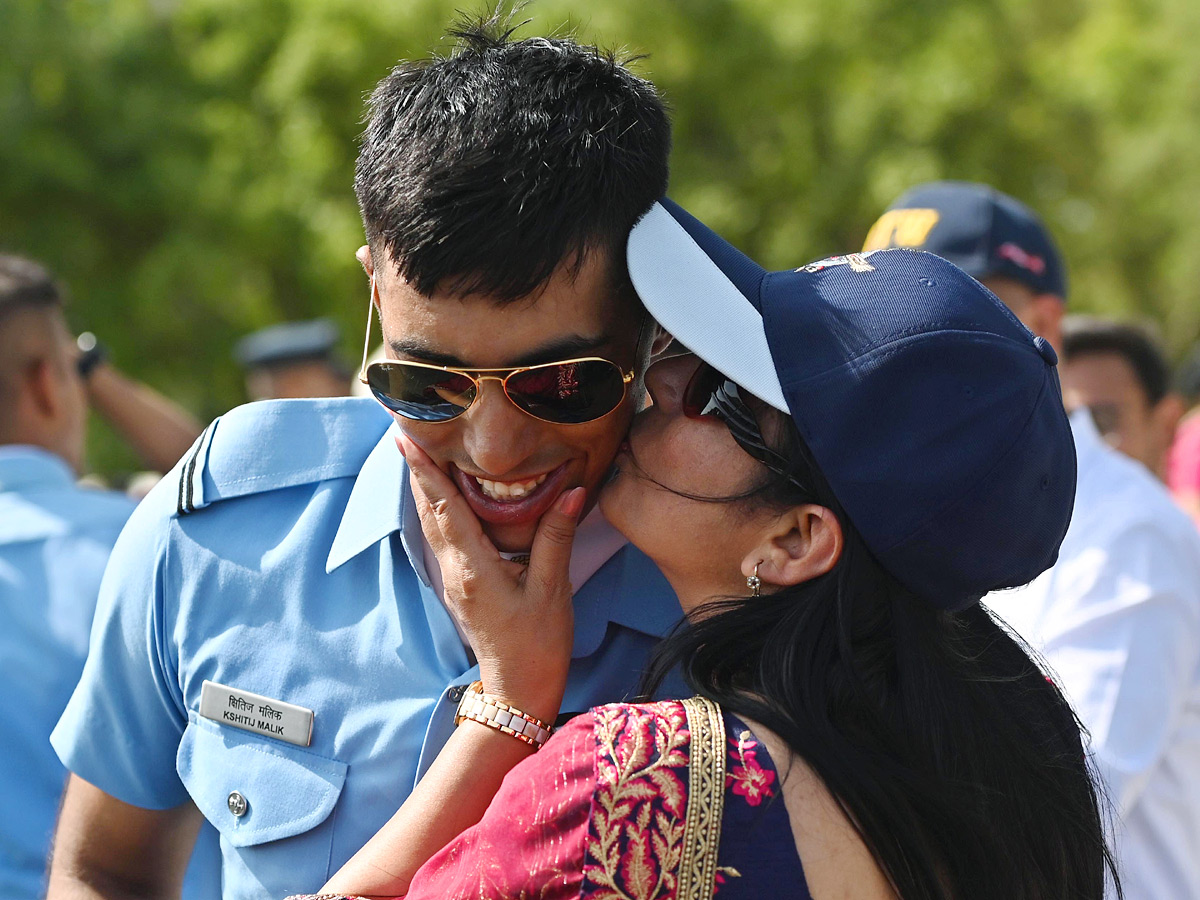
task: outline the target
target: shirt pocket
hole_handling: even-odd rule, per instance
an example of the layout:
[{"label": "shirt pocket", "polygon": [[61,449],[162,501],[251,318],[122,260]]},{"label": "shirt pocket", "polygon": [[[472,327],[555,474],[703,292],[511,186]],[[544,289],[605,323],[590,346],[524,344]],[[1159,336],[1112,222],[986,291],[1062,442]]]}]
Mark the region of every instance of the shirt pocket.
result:
[{"label": "shirt pocket", "polygon": [[[264,886],[276,885],[278,896],[298,890],[316,891],[328,877],[332,839],[332,822],[326,823],[340,796],[348,768],[345,763],[242,730],[220,726],[191,712],[177,754],[177,773],[199,810],[220,832],[224,856],[233,851],[253,876]],[[239,880],[230,870],[231,860],[225,859],[225,872]]]}]

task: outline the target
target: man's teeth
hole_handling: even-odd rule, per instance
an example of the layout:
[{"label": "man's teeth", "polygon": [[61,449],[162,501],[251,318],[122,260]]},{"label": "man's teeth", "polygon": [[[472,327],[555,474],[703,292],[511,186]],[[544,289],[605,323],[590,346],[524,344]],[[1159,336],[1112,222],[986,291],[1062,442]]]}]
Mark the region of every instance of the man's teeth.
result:
[{"label": "man's teeth", "polygon": [[520,498],[532,491],[546,480],[548,472],[533,480],[525,482],[514,482],[508,483],[492,481],[477,477],[476,479],[485,495],[495,500],[510,500]]}]

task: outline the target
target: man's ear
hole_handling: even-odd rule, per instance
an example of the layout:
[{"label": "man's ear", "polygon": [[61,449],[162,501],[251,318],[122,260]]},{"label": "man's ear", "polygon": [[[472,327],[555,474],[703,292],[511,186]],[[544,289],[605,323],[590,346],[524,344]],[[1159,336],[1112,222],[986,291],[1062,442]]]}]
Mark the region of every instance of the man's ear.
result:
[{"label": "man's ear", "polygon": [[58,416],[62,406],[61,387],[53,361],[43,354],[28,363],[22,371],[23,388],[32,409],[43,419],[52,419]]},{"label": "man's ear", "polygon": [[671,345],[674,339],[663,327],[656,322],[652,322],[654,331],[650,351],[650,356],[651,360],[655,360],[664,354]]},{"label": "man's ear", "polygon": [[748,577],[757,573],[767,594],[773,589],[796,585],[812,580],[831,571],[840,559],[844,545],[844,536],[840,522],[830,509],[816,504],[806,504],[787,511],[764,530],[758,543],[743,559],[742,574]]},{"label": "man's ear", "polygon": [[362,266],[368,277],[371,277],[374,273],[374,268],[369,245],[364,244],[356,251],[355,256]]},{"label": "man's ear", "polygon": [[1168,392],[1154,407],[1151,414],[1154,427],[1158,432],[1161,447],[1168,450],[1173,443],[1178,424],[1186,411],[1184,399],[1176,392]]}]

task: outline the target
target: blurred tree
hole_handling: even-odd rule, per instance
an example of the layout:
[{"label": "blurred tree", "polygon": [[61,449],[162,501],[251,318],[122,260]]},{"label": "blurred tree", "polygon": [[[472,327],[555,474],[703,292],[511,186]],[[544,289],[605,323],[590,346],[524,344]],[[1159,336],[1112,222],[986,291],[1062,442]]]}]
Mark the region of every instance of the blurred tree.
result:
[{"label": "blurred tree", "polygon": [[[1200,57],[1191,50],[1200,30],[1200,6],[1191,0],[978,0],[974,2],[857,0],[541,0],[528,8],[527,35],[575,28],[582,38],[648,55],[637,67],[665,91],[675,116],[672,194],[762,262],[778,268],[859,246],[874,217],[901,191],[919,181],[946,177],[988,181],[1041,211],[1065,247],[1071,271],[1073,308],[1156,319],[1176,352],[1200,336],[1200,215]],[[367,290],[352,255],[362,236],[350,183],[364,96],[395,61],[432,52],[462,0],[419,0],[371,4],[341,0],[5,0],[0,6],[0,246],[45,260],[72,287],[74,324],[100,333],[121,365],[209,417],[242,400],[240,379],[228,355],[237,336],[280,319],[330,315],[342,323],[348,356],[357,352]],[[92,461],[110,475],[133,465],[111,435],[100,433]]]}]

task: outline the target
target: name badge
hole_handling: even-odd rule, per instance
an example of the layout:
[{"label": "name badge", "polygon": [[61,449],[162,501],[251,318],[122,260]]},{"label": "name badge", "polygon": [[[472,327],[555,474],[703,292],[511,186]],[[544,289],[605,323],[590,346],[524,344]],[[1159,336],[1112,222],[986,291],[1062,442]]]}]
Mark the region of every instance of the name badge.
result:
[{"label": "name badge", "polygon": [[313,710],[206,680],[202,686],[199,715],[217,722],[302,746],[310,746],[314,716]]}]

